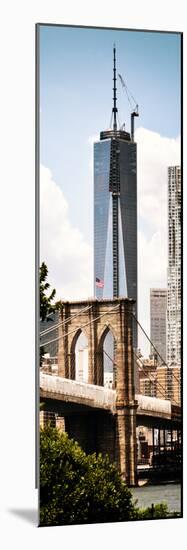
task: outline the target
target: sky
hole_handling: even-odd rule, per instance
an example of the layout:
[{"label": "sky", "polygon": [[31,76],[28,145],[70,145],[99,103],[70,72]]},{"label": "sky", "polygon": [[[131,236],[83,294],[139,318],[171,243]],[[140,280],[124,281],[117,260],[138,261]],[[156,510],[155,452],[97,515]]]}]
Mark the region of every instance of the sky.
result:
[{"label": "sky", "polygon": [[[113,48],[114,42],[116,47],[117,73],[120,73],[139,106],[140,117],[135,119],[137,148],[138,222],[138,317],[145,330],[150,334],[149,296],[151,287],[166,287],[167,281],[167,166],[180,163],[180,35],[173,33],[161,33],[52,26],[40,26],[40,160],[41,164],[40,181],[40,259],[48,264],[50,282],[56,288],[58,297],[62,299],[76,299],[93,295],[93,144],[100,132],[110,126],[112,108],[113,84]],[[118,78],[117,87],[117,105],[120,125],[125,122],[127,131],[130,130],[130,115],[131,109],[123,87]],[[149,348],[141,334],[139,344],[145,354],[149,354]]]}]

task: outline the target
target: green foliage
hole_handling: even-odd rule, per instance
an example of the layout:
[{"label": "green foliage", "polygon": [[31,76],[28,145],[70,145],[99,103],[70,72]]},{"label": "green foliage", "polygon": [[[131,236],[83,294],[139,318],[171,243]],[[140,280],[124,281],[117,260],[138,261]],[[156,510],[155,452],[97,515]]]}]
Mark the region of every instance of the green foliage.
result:
[{"label": "green foliage", "polygon": [[[54,313],[58,310],[59,310],[61,306],[61,302],[52,303],[56,294],[56,290],[54,288],[48,296],[46,293],[50,288],[50,284],[46,281],[48,274],[48,269],[45,263],[46,262],[42,262],[40,269],[40,321],[50,320],[50,314]],[[45,351],[43,345],[40,349],[40,366],[42,363],[42,356],[44,355]]]},{"label": "green foliage", "polygon": [[[171,516],[166,503],[156,504],[144,509],[138,509],[137,502],[133,502],[131,493],[122,480],[114,464],[112,464],[107,456],[93,454],[87,455],[76,442],[68,438],[68,435],[48,425],[45,429],[41,429],[40,440],[40,525],[65,525],[123,521],[132,520],[163,519]],[[173,513],[172,517],[177,517],[178,513]]]},{"label": "green foliage", "polygon": [[141,509],[137,510],[137,519],[162,519],[169,517],[169,513],[167,503],[161,502],[161,503],[153,505],[150,507],[143,509]]},{"label": "green foliage", "polygon": [[45,263],[43,261],[40,268],[40,319],[42,322],[45,321],[48,315],[56,311],[57,307],[56,304],[52,304],[52,300],[53,301],[56,294],[56,290],[54,288],[52,291],[47,297],[46,292],[47,290],[48,292],[50,285],[50,284],[46,281],[48,273],[48,269]]},{"label": "green foliage", "polygon": [[67,435],[54,428],[49,426],[41,431],[40,456],[40,525],[48,525],[94,523],[106,522],[125,521],[136,517],[136,511],[132,501],[132,497],[131,493],[122,480],[114,464],[111,463],[108,456],[104,457],[100,454],[86,455],[77,443],[69,439]]}]

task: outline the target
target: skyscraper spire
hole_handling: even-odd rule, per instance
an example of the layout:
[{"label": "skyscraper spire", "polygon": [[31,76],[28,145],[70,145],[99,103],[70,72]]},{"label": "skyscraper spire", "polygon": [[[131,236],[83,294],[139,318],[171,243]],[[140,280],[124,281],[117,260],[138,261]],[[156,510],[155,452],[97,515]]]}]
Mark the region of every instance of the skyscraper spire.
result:
[{"label": "skyscraper spire", "polygon": [[114,43],[113,52],[113,60],[114,64],[113,65],[113,79],[114,83],[113,92],[113,107],[112,111],[114,115],[113,122],[113,130],[116,131],[117,129],[117,121],[116,114],[118,110],[116,106],[116,99],[117,101],[116,92],[116,50],[115,45]]}]

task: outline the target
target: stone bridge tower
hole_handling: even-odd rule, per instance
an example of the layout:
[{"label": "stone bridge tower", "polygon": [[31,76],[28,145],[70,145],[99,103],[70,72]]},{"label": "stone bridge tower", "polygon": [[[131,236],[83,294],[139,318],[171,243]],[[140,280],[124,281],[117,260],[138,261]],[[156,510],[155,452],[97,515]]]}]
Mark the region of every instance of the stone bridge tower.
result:
[{"label": "stone bridge tower", "polygon": [[[59,347],[58,368],[58,375],[75,381],[75,346],[82,330],[88,339],[88,384],[103,385],[104,377],[103,344],[106,335],[110,330],[113,334],[115,345],[115,353],[114,370],[115,374],[114,385],[116,392],[116,411],[115,418],[105,421],[100,416],[98,420],[97,433],[97,451],[108,452],[110,456],[117,464],[123,477],[128,485],[134,485],[136,473],[136,414],[137,404],[135,400],[133,350],[132,333],[132,313],[134,301],[129,299],[121,298],[99,300],[95,299],[79,302],[63,302],[62,305]],[[81,416],[79,424],[83,421]],[[101,429],[103,423],[105,429]]]}]

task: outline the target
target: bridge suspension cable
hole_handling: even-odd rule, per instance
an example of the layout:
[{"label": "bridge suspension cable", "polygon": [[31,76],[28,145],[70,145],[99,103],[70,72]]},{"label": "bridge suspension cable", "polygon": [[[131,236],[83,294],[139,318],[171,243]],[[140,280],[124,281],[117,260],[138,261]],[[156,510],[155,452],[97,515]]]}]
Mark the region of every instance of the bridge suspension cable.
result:
[{"label": "bridge suspension cable", "polygon": [[108,357],[113,364],[113,365],[118,366],[117,364],[106,351],[106,350],[103,349],[104,354]]},{"label": "bridge suspension cable", "polygon": [[[40,335],[48,335],[49,331],[64,325],[70,320],[77,317],[82,314],[82,312],[90,309],[93,306],[91,305],[83,309],[78,313],[73,316],[69,316],[64,322],[60,323],[55,326],[51,327],[51,329],[47,329]],[[79,327],[80,330],[84,329],[86,326],[90,325],[98,320],[102,317],[116,310],[120,306],[118,304],[112,308],[108,311],[104,312],[94,319],[89,321],[83,325]],[[156,352],[166,367],[169,367],[167,365],[147,334],[140,323],[137,319],[135,315],[131,313],[137,324],[138,324],[148,340],[151,344]],[[66,333],[47,342],[40,343],[40,347],[43,347],[58,341],[63,338],[77,331],[78,327]],[[144,370],[142,360],[137,356],[135,352],[136,359],[138,359],[142,365],[141,369],[150,381],[153,382],[155,378],[151,378],[149,374]],[[166,392],[164,386],[160,382],[156,381],[157,385],[164,390],[164,394],[160,389],[160,392],[166,399]],[[111,361],[113,365],[118,366],[118,365],[109,355],[105,350],[103,350],[105,354]],[[173,379],[174,377],[178,384],[181,381],[173,374]],[[173,399],[173,402],[177,403],[175,399]]]},{"label": "bridge suspension cable", "polygon": [[98,320],[104,316],[109,314],[118,308],[120,304],[118,304],[109,310],[101,314],[97,317],[94,319],[89,321],[85,324],[79,327],[77,327],[71,331],[69,331],[66,333],[54,339],[47,342],[42,342],[44,343],[40,344],[40,347],[43,347],[52,343],[56,341],[58,341],[67,336],[75,332],[79,329],[81,330],[87,326],[90,325]]},{"label": "bridge suspension cable", "polygon": [[92,306],[92,305],[88,306],[87,306],[84,308],[78,313],[74,315],[70,316],[63,321],[62,323],[58,323],[47,329],[44,329],[44,330],[40,332],[40,337],[42,337],[49,333],[50,332],[68,323],[69,321],[70,320],[79,316],[84,312],[89,310]]},{"label": "bridge suspension cable", "polygon": [[[155,346],[151,340],[148,336],[144,329],[133,313],[131,313],[131,314],[135,320],[138,325],[141,329],[148,340],[151,344],[154,349],[164,365],[165,366],[168,368],[169,368],[167,363],[166,362],[160,354]],[[177,382],[180,382],[180,378],[176,377],[173,372],[173,377],[175,378]]]},{"label": "bridge suspension cable", "polygon": [[[160,389],[161,387],[163,391],[159,390],[162,396],[166,399],[166,390],[162,384],[155,378],[150,376],[146,371],[144,368],[144,365],[141,359],[137,355],[134,350],[134,352],[133,352],[136,358],[137,359],[142,363],[141,367],[141,371],[146,375],[150,382],[155,382],[157,386],[159,386]],[[109,354],[103,348],[104,353],[109,359],[112,362],[113,366],[118,366],[118,365],[115,360],[113,360]],[[171,400],[176,403],[178,405],[177,401],[175,399]],[[136,362],[138,365],[137,361]]]},{"label": "bridge suspension cable", "polygon": [[[163,396],[166,401],[166,391],[163,385],[159,382],[153,377],[152,379],[148,373],[147,374],[143,367],[143,362],[142,365],[141,369],[146,375],[150,382],[156,382],[157,386],[159,386],[164,391],[159,390],[161,395]],[[103,350],[105,355],[107,356],[112,363],[113,365],[117,367],[118,365],[105,350]],[[134,354],[139,361],[142,362],[138,356],[137,356],[135,352],[134,353]],[[176,400],[174,398],[173,401],[174,402],[177,404],[178,404]]]},{"label": "bridge suspension cable", "polygon": [[[167,392],[163,385],[155,378],[150,376],[150,374],[148,374],[144,368],[144,365],[142,361],[137,355],[134,351],[134,354],[138,360],[142,363],[141,367],[141,371],[146,375],[150,382],[155,382],[157,387],[158,385],[160,389],[161,387],[162,389],[164,392],[164,393],[160,390],[159,390],[162,396],[164,396],[164,399],[170,400],[169,399],[167,396],[166,398]],[[174,402],[178,405],[177,401],[174,399],[172,399],[172,402]],[[138,365],[137,361],[136,362]]]}]

